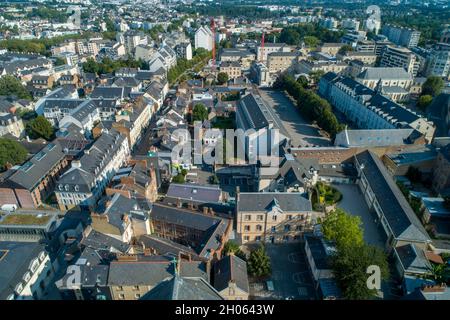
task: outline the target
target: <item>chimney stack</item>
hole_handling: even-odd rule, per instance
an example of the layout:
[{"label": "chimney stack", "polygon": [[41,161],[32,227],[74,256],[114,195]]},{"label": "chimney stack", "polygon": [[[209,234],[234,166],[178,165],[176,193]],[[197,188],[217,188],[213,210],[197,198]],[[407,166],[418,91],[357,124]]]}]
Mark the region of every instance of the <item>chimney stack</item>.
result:
[{"label": "chimney stack", "polygon": [[208,208],[209,207],[205,206],[201,209],[203,209],[203,214],[207,215],[208,213]]}]

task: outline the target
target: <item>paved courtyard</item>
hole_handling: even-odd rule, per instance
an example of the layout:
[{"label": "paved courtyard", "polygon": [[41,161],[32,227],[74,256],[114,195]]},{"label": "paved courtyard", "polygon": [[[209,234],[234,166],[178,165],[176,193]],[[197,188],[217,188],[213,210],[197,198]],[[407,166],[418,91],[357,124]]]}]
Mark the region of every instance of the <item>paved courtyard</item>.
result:
[{"label": "paved courtyard", "polygon": [[269,280],[273,282],[274,292],[267,291],[265,283],[250,283],[252,293],[256,295],[255,299],[279,299],[308,300],[315,299],[315,291],[313,287],[313,283],[308,268],[304,252],[300,243],[291,243],[287,244],[266,244],[266,250],[271,260],[272,270],[272,275]]},{"label": "paved courtyard", "polygon": [[364,239],[366,243],[378,246],[383,249],[385,241],[382,232],[375,222],[375,216],[371,213],[359,188],[356,184],[337,184],[333,185],[342,193],[343,197],[342,201],[338,205],[338,207],[353,215],[357,215],[360,216],[363,224],[364,232]]},{"label": "paved courtyard", "polygon": [[295,147],[302,146],[311,146],[315,145],[320,146],[327,146],[331,145],[330,139],[322,135],[321,134],[319,129],[315,126],[314,126],[303,118],[292,101],[284,92],[271,90],[261,90],[260,88],[259,92],[262,97],[276,112],[291,138],[292,143]]}]

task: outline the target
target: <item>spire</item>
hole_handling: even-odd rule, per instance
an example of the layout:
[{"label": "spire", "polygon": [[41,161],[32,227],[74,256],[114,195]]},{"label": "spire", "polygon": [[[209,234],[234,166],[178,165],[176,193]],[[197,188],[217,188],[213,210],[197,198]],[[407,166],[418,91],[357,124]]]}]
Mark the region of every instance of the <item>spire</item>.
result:
[{"label": "spire", "polygon": [[375,88],[375,92],[381,94],[382,94],[383,90],[382,81],[382,79],[380,78]]}]

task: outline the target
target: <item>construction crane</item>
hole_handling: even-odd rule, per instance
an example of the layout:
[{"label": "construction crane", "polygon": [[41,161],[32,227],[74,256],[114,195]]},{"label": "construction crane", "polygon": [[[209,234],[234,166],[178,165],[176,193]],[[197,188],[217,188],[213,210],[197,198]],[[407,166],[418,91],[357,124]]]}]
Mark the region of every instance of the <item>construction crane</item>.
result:
[{"label": "construction crane", "polygon": [[263,31],[261,41],[261,53],[260,62],[263,62],[264,58],[264,48],[265,38],[265,34]]}]

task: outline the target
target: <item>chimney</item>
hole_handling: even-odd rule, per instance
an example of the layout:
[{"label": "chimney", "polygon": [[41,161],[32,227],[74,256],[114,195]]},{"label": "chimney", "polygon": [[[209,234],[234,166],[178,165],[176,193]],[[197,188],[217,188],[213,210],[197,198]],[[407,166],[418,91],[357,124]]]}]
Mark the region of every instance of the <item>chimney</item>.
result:
[{"label": "chimney", "polygon": [[205,206],[201,209],[203,209],[203,214],[207,215],[208,213],[208,208],[209,207]]},{"label": "chimney", "polygon": [[176,205],[179,209],[180,208],[182,207],[182,203],[180,198],[177,198]]},{"label": "chimney", "polygon": [[238,185],[236,188],[236,204],[239,200],[240,188]]},{"label": "chimney", "polygon": [[213,216],[214,216],[214,212],[212,207],[210,207],[209,210],[209,214]]},{"label": "chimney", "polygon": [[81,168],[81,164],[80,160],[73,160],[71,164],[72,166],[72,168]]},{"label": "chimney", "polygon": [[188,203],[188,207],[190,210],[194,210],[194,207],[192,202],[190,202]]}]

